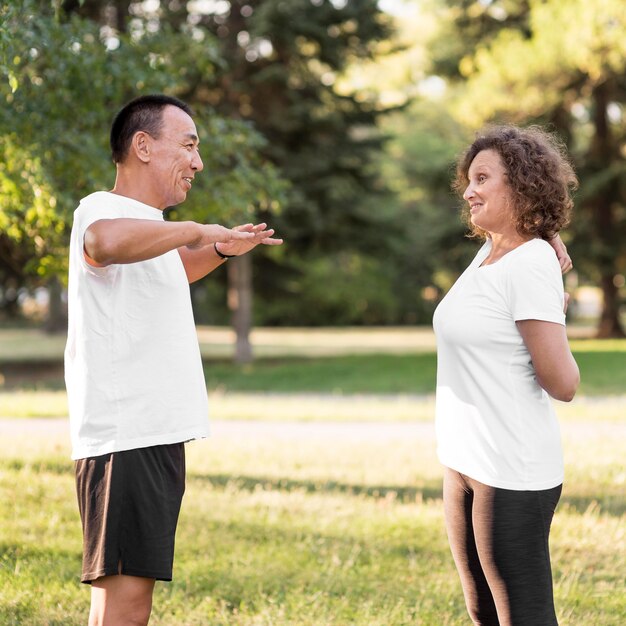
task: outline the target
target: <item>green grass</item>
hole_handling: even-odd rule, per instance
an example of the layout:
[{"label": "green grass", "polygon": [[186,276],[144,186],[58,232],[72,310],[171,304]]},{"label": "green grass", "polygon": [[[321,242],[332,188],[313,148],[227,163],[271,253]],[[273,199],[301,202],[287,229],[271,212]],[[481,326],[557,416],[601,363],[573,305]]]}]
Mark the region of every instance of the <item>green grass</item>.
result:
[{"label": "green grass", "polygon": [[[249,365],[238,366],[223,358],[230,330],[201,327],[199,334],[204,355],[207,386],[210,391],[241,392],[368,394],[430,394],[434,392],[436,372],[433,331],[424,328],[386,329],[258,329],[253,337],[259,358]],[[0,391],[63,391],[62,338],[49,336],[33,330],[0,330]],[[582,396],[622,395],[626,393],[626,340],[576,340],[570,341],[581,370],[582,382],[578,393]],[[31,408],[8,414],[0,406],[0,415],[33,413]],[[56,402],[45,414],[56,414]]]},{"label": "green grass", "polygon": [[[354,395],[393,395],[392,401],[381,398],[365,399],[355,411],[329,411],[323,400],[314,411],[298,419],[320,419],[411,420],[432,418],[432,410],[425,411],[414,403],[400,412],[395,410],[398,395],[405,397],[405,404],[414,396],[432,395],[435,389],[436,355],[425,352],[414,354],[365,354],[349,356],[306,358],[260,359],[249,365],[237,366],[230,362],[216,361],[205,363],[205,374],[209,391],[217,405],[217,414],[228,419],[289,419],[299,399],[261,398],[262,394],[334,394],[350,398]],[[580,367],[582,380],[577,396],[580,402],[587,398],[619,399],[626,394],[626,343],[602,352],[596,344],[587,349],[575,342],[575,355]],[[67,415],[67,402],[60,370],[55,379],[42,378],[0,385],[0,416],[25,417]],[[624,415],[608,406],[606,419],[621,419]],[[245,403],[245,395],[255,394],[253,401]],[[235,407],[228,403],[231,397],[235,398]],[[573,409],[565,408],[564,413],[571,413]],[[272,407],[276,408],[277,418],[273,413]]]},{"label": "green grass", "polygon": [[[273,436],[257,436],[248,422],[238,432],[188,446],[188,485],[179,527],[174,583],[157,585],[152,623],[158,626],[287,626],[361,625],[366,626],[464,626],[469,622],[443,530],[440,469],[431,438],[319,437],[289,438],[287,426],[279,423]],[[279,422],[432,422],[435,360],[432,332],[422,329],[258,330],[253,338],[260,360],[241,368],[224,360],[232,350],[227,329],[200,329],[213,420]],[[626,622],[624,587],[626,459],[626,341],[571,341],[583,376],[579,396],[572,404],[555,403],[563,426],[567,481],[554,523],[551,543],[559,622],[564,626],[611,626]],[[0,437],[0,624],[10,626],[70,626],[86,623],[89,590],[78,583],[81,541],[67,434],[34,433]],[[0,416],[64,416],[68,408],[58,361],[65,341],[30,330],[0,331],[0,363],[23,363],[6,374],[0,395]]]},{"label": "green grass", "polygon": [[[188,445],[188,482],[177,537],[174,583],[157,585],[152,623],[158,626],[228,625],[315,626],[335,625],[390,626],[466,626],[468,619],[443,528],[440,469],[431,438],[321,437],[292,438],[277,425],[276,433],[263,436],[239,431]],[[28,434],[0,440],[0,623],[9,626],[72,626],[86,623],[90,591],[79,583],[81,537],[67,437]],[[623,594],[625,553],[624,438],[594,427],[587,436],[572,426],[563,429],[568,481],[553,524],[551,543],[558,615],[562,626],[613,626],[626,621],[626,599]]]},{"label": "green grass", "polygon": [[436,373],[436,358],[432,352],[406,355],[375,354],[299,359],[263,359],[244,366],[239,366],[223,361],[205,363],[205,375],[208,388],[224,391],[312,392],[347,394],[362,393],[378,394],[383,393],[427,394],[433,392]]},{"label": "green grass", "polygon": [[[351,394],[357,393],[422,394],[434,393],[436,376],[436,356],[433,352],[403,355],[385,354],[372,354],[309,359],[261,359],[243,367],[225,362],[210,362],[205,364],[205,375],[209,389],[226,391],[313,392]],[[626,340],[618,350],[574,349],[574,355],[581,370],[581,383],[578,394],[592,396],[621,395],[626,393]]]},{"label": "green grass", "polygon": [[[423,397],[408,395],[341,395],[249,393],[231,392],[213,392],[209,394],[210,419],[222,421],[305,422],[389,422],[432,423],[434,418],[434,397],[430,395]],[[65,392],[22,391],[0,392],[0,417],[37,418],[63,417],[67,415],[67,400]],[[554,403],[561,422],[593,422],[624,423],[626,412],[626,395],[601,397],[579,396],[570,403]]]}]

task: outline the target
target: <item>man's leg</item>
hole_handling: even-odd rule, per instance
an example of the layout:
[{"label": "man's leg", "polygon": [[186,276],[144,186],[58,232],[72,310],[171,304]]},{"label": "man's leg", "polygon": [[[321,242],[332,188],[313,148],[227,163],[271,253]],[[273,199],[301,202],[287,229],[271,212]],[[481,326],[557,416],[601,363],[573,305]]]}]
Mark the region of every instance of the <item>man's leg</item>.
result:
[{"label": "man's leg", "polygon": [[98,578],[91,583],[91,605],[89,619],[89,626],[147,626],[152,606],[152,596],[156,579],[122,575],[122,574]]}]

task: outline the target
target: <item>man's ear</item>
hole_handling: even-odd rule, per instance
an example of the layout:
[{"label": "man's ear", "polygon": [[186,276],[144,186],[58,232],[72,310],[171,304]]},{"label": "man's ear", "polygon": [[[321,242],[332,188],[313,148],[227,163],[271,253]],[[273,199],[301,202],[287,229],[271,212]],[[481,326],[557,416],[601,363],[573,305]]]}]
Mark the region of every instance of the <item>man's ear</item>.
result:
[{"label": "man's ear", "polygon": [[149,134],[144,131],[138,131],[133,136],[131,144],[131,149],[137,158],[147,164],[150,160],[152,144],[152,139]]}]

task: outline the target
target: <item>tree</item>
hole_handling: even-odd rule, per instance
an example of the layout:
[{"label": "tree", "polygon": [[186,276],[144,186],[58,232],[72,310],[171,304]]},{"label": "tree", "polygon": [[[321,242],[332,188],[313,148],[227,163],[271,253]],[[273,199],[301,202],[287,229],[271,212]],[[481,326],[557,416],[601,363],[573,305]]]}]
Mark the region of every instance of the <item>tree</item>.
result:
[{"label": "tree", "polygon": [[[379,117],[385,113],[374,93],[341,91],[337,82],[352,61],[375,56],[381,42],[392,32],[389,18],[379,10],[374,0],[352,0],[348,2],[293,0],[287,3],[276,0],[233,0],[223,4],[223,11],[202,14],[199,23],[216,36],[227,64],[197,90],[224,115],[252,121],[268,142],[263,154],[279,168],[291,185],[291,192],[282,212],[273,219],[287,243],[284,252],[261,258],[256,261],[258,293],[279,302],[294,298],[302,304],[308,301],[303,286],[310,283],[306,274],[317,275],[324,270],[319,255],[330,255],[347,271],[346,256],[355,259],[359,252],[376,250],[384,256],[393,227],[385,210],[376,210],[368,196],[383,201],[384,188],[372,167],[374,155],[381,149],[383,137],[376,127]],[[341,302],[325,298],[327,319],[340,319]],[[300,307],[300,319],[314,320],[306,313],[310,308]],[[341,300],[347,305],[352,293],[343,291]],[[251,293],[251,283],[241,287]],[[239,266],[251,261],[240,259]]]},{"label": "tree", "polygon": [[[441,53],[437,66],[452,78],[461,77],[465,84],[457,86],[456,116],[466,124],[477,127],[489,121],[538,122],[550,124],[568,141],[576,162],[581,185],[577,201],[580,212],[574,217],[572,248],[578,266],[601,286],[604,295],[598,337],[623,337],[624,332],[619,319],[620,303],[618,287],[626,269],[626,254],[621,243],[626,235],[626,166],[624,151],[626,140],[626,120],[622,113],[626,97],[626,5],[619,0],[550,0],[520,3],[502,1],[480,2],[445,2],[449,18],[443,35],[433,46]],[[445,43],[452,32],[455,50],[446,49]]]},{"label": "tree", "polygon": [[398,217],[404,225],[408,243],[399,247],[394,256],[396,271],[394,289],[399,295],[404,308],[403,318],[429,324],[436,304],[441,297],[452,285],[476,251],[476,244],[464,236],[467,230],[460,217],[460,200],[451,190],[454,160],[470,139],[470,133],[432,99],[422,98],[417,100],[405,111],[391,119],[386,125],[393,137],[382,160],[381,170],[395,193],[399,206]]},{"label": "tree", "polygon": [[[0,243],[0,274],[11,275],[19,286],[63,275],[71,214],[81,197],[95,190],[110,187],[115,176],[107,148],[107,134],[114,110],[139,92],[164,92],[178,95],[187,88],[189,76],[181,69],[180,58],[189,52],[196,57],[195,71],[209,73],[217,61],[216,50],[210,39],[197,43],[164,27],[156,34],[144,29],[127,33],[117,32],[106,22],[98,23],[80,16],[80,11],[93,11],[98,3],[65,3],[67,13],[56,3],[23,0],[3,9],[0,45],[2,72],[0,94],[9,105],[0,111],[0,147],[2,151],[0,174],[0,223],[3,233]],[[275,169],[260,158],[261,136],[247,124],[225,120],[205,106],[198,111],[198,126],[213,172],[212,180],[199,180],[183,214],[222,219],[229,204],[248,207],[255,201],[278,201],[283,186]],[[121,10],[129,3],[115,2]]]}]

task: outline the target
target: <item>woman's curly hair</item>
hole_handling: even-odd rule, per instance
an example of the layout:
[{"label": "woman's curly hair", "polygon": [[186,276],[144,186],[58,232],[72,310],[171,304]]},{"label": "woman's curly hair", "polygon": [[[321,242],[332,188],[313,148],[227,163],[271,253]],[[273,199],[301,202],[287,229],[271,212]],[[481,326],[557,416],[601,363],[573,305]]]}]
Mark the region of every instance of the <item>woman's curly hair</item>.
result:
[{"label": "woman's curly hair", "polygon": [[[558,138],[537,126],[522,128],[510,125],[488,127],[477,134],[477,138],[458,160],[453,188],[461,197],[469,184],[468,171],[473,160],[480,151],[491,149],[498,153],[505,169],[507,180],[512,191],[516,230],[520,235],[536,238],[550,239],[569,223],[573,202],[571,194],[578,186],[578,181],[563,144]],[[487,233],[470,223],[469,207],[464,205],[463,214],[471,231],[471,236],[486,237]]]}]

